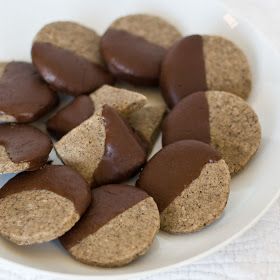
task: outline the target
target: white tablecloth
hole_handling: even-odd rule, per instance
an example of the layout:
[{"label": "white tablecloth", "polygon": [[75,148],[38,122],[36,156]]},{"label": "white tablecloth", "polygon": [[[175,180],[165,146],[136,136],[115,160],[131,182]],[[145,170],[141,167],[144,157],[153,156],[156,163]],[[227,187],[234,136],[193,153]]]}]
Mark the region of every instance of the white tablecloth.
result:
[{"label": "white tablecloth", "polygon": [[[159,273],[136,279],[139,280],[152,280],[156,279],[169,280],[181,280],[185,279],[198,280],[238,280],[280,280],[280,198],[257,224],[243,235],[221,250],[205,258],[190,265],[172,269],[163,273]],[[233,14],[236,12],[249,20],[270,39],[273,44],[280,50],[280,0],[223,0],[227,5],[231,7]],[[38,280],[54,280],[56,279],[32,273],[29,269],[20,270],[16,269],[12,266],[3,265],[0,261],[0,280]]]}]

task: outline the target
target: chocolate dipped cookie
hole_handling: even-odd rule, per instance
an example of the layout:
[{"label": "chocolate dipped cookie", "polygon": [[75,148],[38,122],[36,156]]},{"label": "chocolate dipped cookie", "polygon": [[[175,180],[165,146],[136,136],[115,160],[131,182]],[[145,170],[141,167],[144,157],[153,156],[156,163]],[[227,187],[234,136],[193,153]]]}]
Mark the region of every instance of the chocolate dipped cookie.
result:
[{"label": "chocolate dipped cookie", "polygon": [[101,53],[107,65],[109,70],[117,79],[126,81],[138,85],[157,85],[160,72],[160,66],[167,49],[177,40],[182,37],[181,36],[180,32],[172,25],[160,17],[142,14],[135,14],[122,17],[114,21],[110,26],[101,39]]},{"label": "chocolate dipped cookie", "polygon": [[113,78],[105,69],[99,53],[99,44],[100,38],[98,34],[93,30],[74,22],[66,21],[59,21],[50,23],[43,27],[37,34],[33,42],[32,49],[32,61],[35,66],[43,78],[51,87],[57,91],[76,96],[89,93],[101,86],[105,84],[109,84],[113,83]]},{"label": "chocolate dipped cookie", "polygon": [[189,139],[198,140],[209,144],[219,152],[228,165],[231,174],[235,174],[245,166],[256,152],[260,144],[261,138],[261,127],[257,116],[253,109],[241,98],[228,92],[212,91],[199,92],[186,97],[177,104],[165,119],[162,128],[162,142],[163,146],[180,140]]},{"label": "chocolate dipped cookie", "polygon": [[26,62],[12,61],[13,62],[0,63],[0,122],[26,123],[34,121],[38,119],[51,110],[56,105],[58,100],[56,95],[41,78],[32,64]]},{"label": "chocolate dipped cookie", "polygon": [[159,228],[159,213],[156,205],[154,201],[148,194],[141,190],[132,186],[114,184],[116,185],[106,185],[91,191],[94,199],[86,212],[79,222],[69,231],[60,238],[61,243],[70,254],[77,260],[86,264],[104,267],[115,267],[125,265],[147,252],[152,243]]},{"label": "chocolate dipped cookie", "polygon": [[19,245],[27,245],[49,241],[55,239],[63,234],[71,228],[78,221],[89,205],[91,200],[90,188],[84,179],[75,171],[69,167],[65,166],[60,166],[48,165],[36,171],[22,173],[14,177],[0,189],[0,235]]},{"label": "chocolate dipped cookie", "polygon": [[160,80],[160,84],[165,101],[170,108],[174,107],[180,100],[186,96],[198,91],[214,90],[223,91],[228,91],[246,100],[251,90],[251,74],[248,62],[242,50],[231,41],[225,38],[219,36],[203,35],[193,35],[185,37],[173,45],[169,50],[162,63]]},{"label": "chocolate dipped cookie", "polygon": [[220,217],[227,203],[229,192],[230,175],[227,164],[213,148],[209,145],[198,141],[188,140],[184,140],[169,145],[165,147],[152,157],[141,172],[136,184],[140,188],[148,193],[156,202],[160,211],[161,229],[168,232],[173,233],[194,232],[210,224]]},{"label": "chocolate dipped cookie", "polygon": [[53,146],[50,138],[45,134],[38,129],[29,125],[21,124],[2,124],[0,127],[0,174],[13,173],[29,170],[34,170],[38,169],[43,166],[47,162],[49,154]]}]

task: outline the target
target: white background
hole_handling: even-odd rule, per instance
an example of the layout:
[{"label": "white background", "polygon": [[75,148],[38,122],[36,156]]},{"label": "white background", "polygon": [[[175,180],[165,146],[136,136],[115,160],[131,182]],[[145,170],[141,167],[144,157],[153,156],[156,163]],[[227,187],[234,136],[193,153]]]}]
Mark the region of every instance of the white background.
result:
[{"label": "white background", "polygon": [[[136,280],[150,280],[159,279],[166,280],[172,279],[181,280],[185,279],[230,280],[248,280],[264,280],[262,279],[276,280],[280,279],[280,201],[279,199],[260,221],[251,229],[242,236],[218,252],[193,264],[175,269],[160,274],[156,274]],[[280,52],[280,0],[222,0],[225,4],[231,7],[232,14],[236,13],[246,18],[268,37]],[[30,273],[28,270],[16,270],[11,266],[7,266],[0,263],[0,280],[21,279],[32,279],[53,280],[56,278],[50,278]]]}]

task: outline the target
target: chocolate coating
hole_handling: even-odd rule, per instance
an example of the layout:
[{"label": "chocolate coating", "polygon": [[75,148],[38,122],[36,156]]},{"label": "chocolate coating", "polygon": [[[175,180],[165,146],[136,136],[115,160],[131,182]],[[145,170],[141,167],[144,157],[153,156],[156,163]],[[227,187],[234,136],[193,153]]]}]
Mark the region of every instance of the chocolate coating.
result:
[{"label": "chocolate coating", "polygon": [[165,55],[166,51],[163,47],[157,45],[149,42],[143,38],[122,30],[121,30],[111,28],[106,31],[101,40],[101,52],[111,73],[120,80],[124,80],[137,85],[157,85],[160,71],[160,65],[164,55]]},{"label": "chocolate coating", "polygon": [[94,105],[90,97],[86,96],[87,95],[83,95],[77,97],[68,105],[63,108],[48,120],[47,124],[47,128],[55,137],[60,138],[71,130],[76,127],[91,116],[93,115],[94,111]]},{"label": "chocolate coating", "polygon": [[76,225],[73,228],[60,238],[62,245],[67,249],[69,249],[75,245],[89,235],[94,233],[108,222],[117,216],[138,203],[148,197],[147,193],[139,189],[128,185],[115,184],[111,185],[106,185],[96,189],[92,190],[93,201],[86,212]]},{"label": "chocolate coating", "polygon": [[0,145],[4,146],[10,159],[15,163],[25,162],[29,162],[30,164],[29,170],[34,170],[40,168],[47,160],[53,146],[51,141],[49,137],[38,129],[34,127],[28,125],[20,124],[2,124],[0,127]]},{"label": "chocolate coating", "polygon": [[67,166],[59,165],[48,165],[34,172],[24,172],[19,174],[6,183],[0,190],[0,198],[3,198],[15,193],[32,190],[47,190],[55,193],[68,199],[72,201],[75,207],[77,212],[81,215],[84,213],[90,203],[91,199],[91,195],[89,186],[83,178],[75,171],[71,168]]},{"label": "chocolate coating", "polygon": [[172,110],[165,119],[162,128],[162,145],[164,146],[177,141],[182,140],[197,140],[206,143],[210,144],[211,139],[210,138],[209,110],[209,108],[205,92],[198,92],[186,97],[179,102]]},{"label": "chocolate coating", "polygon": [[185,37],[173,45],[169,50],[162,63],[160,81],[160,87],[161,87],[163,96],[167,104],[170,108],[174,107],[181,99],[190,94],[199,91],[207,90],[207,85],[205,69],[205,65],[203,51],[203,41],[201,35],[194,35]]},{"label": "chocolate coating", "polygon": [[50,43],[46,43],[34,42],[32,49],[32,61],[46,82],[50,84],[55,90],[71,95],[76,96],[92,92],[99,87],[105,84],[113,84],[113,77],[100,66],[78,55],[71,51],[55,46]]},{"label": "chocolate coating", "polygon": [[158,152],[146,165],[142,172],[141,172],[136,184],[140,188],[147,192],[154,199],[158,206],[160,212],[162,212],[175,198],[181,194],[183,190],[187,187],[200,175],[201,171],[205,164],[215,162],[221,159],[217,152],[209,145],[198,141],[190,140],[184,140],[168,145]]},{"label": "chocolate coating", "polygon": [[146,158],[146,152],[139,142],[134,133],[121,117],[118,114],[115,110],[110,107],[105,105],[103,108],[102,115],[104,119],[105,123],[106,138],[105,141],[105,152],[102,159],[94,173],[93,178],[93,185],[94,187],[110,183],[120,182],[129,178],[137,172],[145,162]]},{"label": "chocolate coating", "polygon": [[3,74],[0,78],[0,114],[4,114],[12,116],[16,119],[17,122],[31,122],[37,119],[49,111],[57,102],[57,97],[56,95],[41,78],[31,63],[23,62],[9,62],[5,68]]}]

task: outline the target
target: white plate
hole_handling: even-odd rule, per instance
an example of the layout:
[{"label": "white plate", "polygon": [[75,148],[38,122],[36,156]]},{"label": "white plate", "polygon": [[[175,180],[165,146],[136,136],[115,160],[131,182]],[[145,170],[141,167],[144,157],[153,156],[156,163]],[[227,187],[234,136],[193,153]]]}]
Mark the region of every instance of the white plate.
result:
[{"label": "white plate", "polygon": [[[122,278],[141,273],[154,270],[159,270],[182,263],[187,264],[221,247],[250,227],[268,208],[279,195],[279,176],[280,134],[280,86],[279,82],[280,64],[280,57],[261,34],[256,31],[246,20],[230,16],[226,8],[213,1],[196,0],[192,1],[174,0],[104,0],[100,1],[86,0],[56,0],[40,1],[36,0],[22,1],[10,0],[2,3],[0,13],[0,32],[1,36],[0,53],[0,60],[17,59],[30,60],[30,47],[33,36],[45,23],[56,20],[74,20],[94,28],[101,33],[105,30],[112,20],[122,15],[141,12],[159,15],[171,21],[185,34],[202,33],[223,35],[237,43],[247,53],[253,74],[253,91],[249,101],[258,114],[263,130],[263,137],[262,144],[258,153],[247,168],[232,180],[230,198],[223,217],[217,222],[198,233],[182,235],[172,235],[160,233],[157,237],[149,253],[126,267],[114,269],[99,269],[81,264],[73,260],[61,247],[57,241],[41,245],[26,247],[19,247],[0,238],[0,257],[5,261],[43,271],[57,277],[76,279],[103,277]],[[0,180],[1,186],[10,176],[2,176]]]}]

